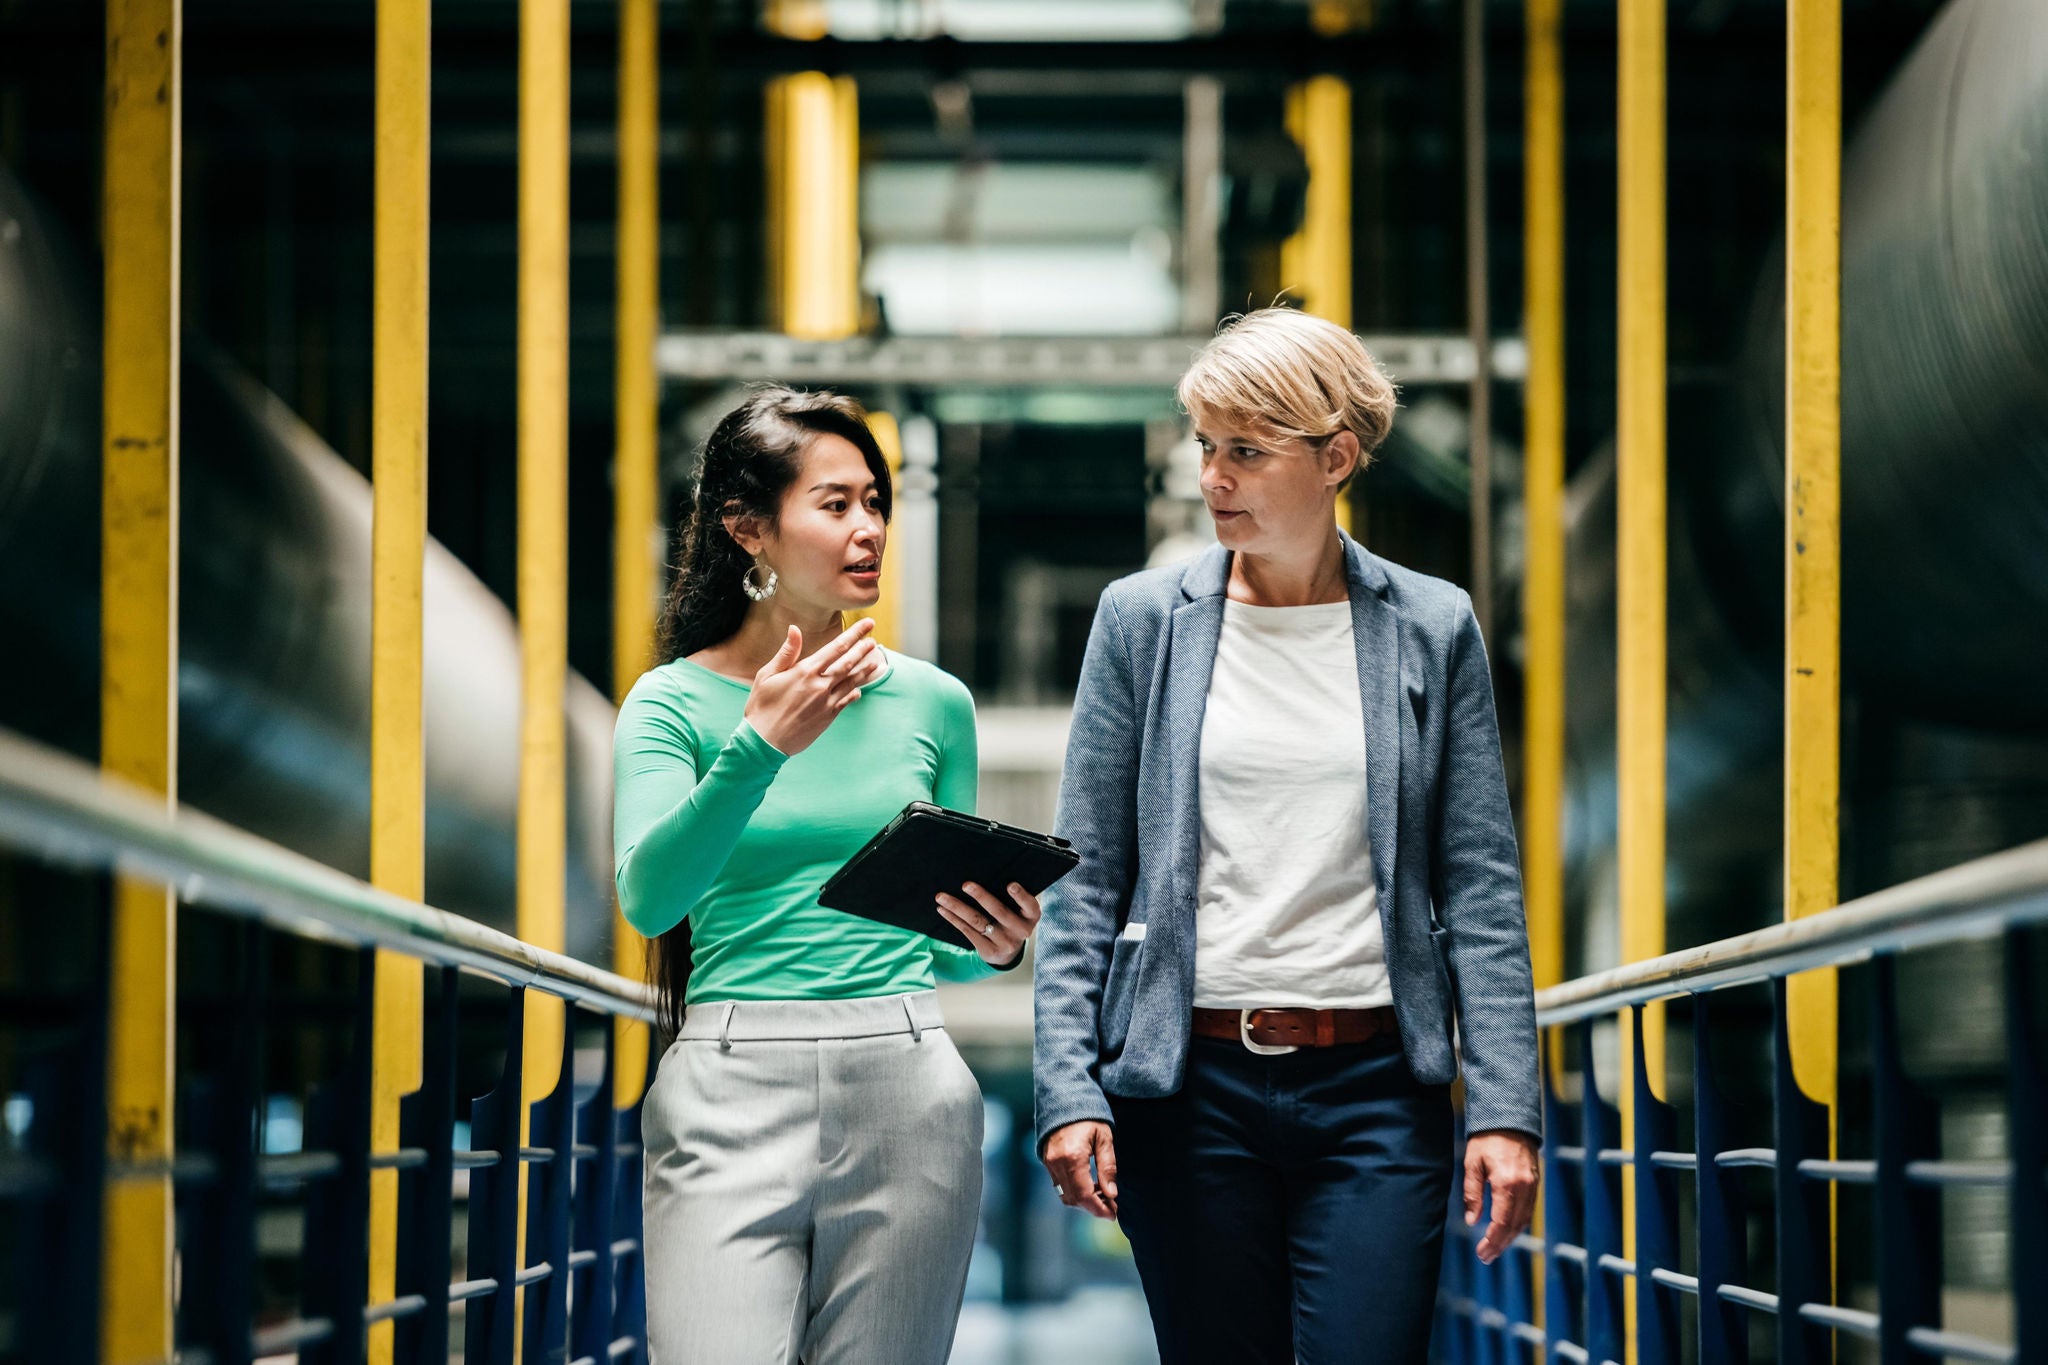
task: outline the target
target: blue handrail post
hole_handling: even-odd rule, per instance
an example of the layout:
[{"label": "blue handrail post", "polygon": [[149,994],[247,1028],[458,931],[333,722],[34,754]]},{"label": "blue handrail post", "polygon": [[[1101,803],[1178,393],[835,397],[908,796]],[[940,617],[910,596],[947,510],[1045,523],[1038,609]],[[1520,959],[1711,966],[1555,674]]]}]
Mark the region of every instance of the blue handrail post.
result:
[{"label": "blue handrail post", "polygon": [[192,1196],[189,1235],[194,1254],[185,1258],[188,1345],[206,1350],[217,1365],[250,1365],[256,1265],[255,1214],[259,1130],[260,1042],[263,1021],[265,929],[256,922],[224,926],[234,954],[229,976],[235,1004],[230,1016],[206,1029],[206,1051],[218,1060],[219,1072],[190,1086],[183,1146],[212,1160],[215,1176]]},{"label": "blue handrail post", "polygon": [[[0,1268],[20,1291],[20,1303],[43,1305],[48,1310],[21,1315],[20,1358],[59,1365],[97,1365],[101,1358],[99,1294],[107,1162],[107,1060],[111,951],[111,889],[104,881],[90,889],[92,959],[82,978],[86,986],[78,1002],[36,1022],[55,1025],[59,1039],[39,1058],[24,1055],[20,1083],[31,1113],[25,1136],[28,1160],[49,1170],[50,1179],[8,1210],[21,1241],[0,1255]],[[0,965],[0,981],[28,986],[30,974],[20,960]]]},{"label": "blue handrail post", "polygon": [[421,1164],[401,1171],[395,1292],[400,1297],[418,1296],[423,1302],[422,1311],[395,1324],[394,1355],[395,1365],[446,1365],[449,1352],[449,1271],[452,1261],[452,1188],[457,1036],[459,1017],[459,971],[450,967],[428,967],[423,978],[422,1086],[400,1100],[400,1139],[402,1147],[423,1153]]},{"label": "blue handrail post", "polygon": [[1747,1265],[1746,1221],[1739,1187],[1735,1178],[1716,1161],[1716,1154],[1727,1149],[1729,1107],[1718,1080],[1713,1060],[1711,995],[1693,996],[1693,1025],[1696,1180],[1698,1216],[1698,1245],[1700,1365],[1748,1365],[1747,1323],[1740,1310],[1720,1297],[1720,1286],[1746,1283]]},{"label": "blue handrail post", "polygon": [[629,1353],[615,1358],[617,1365],[647,1365],[642,1188],[645,1155],[642,1143],[642,1118],[660,1061],[660,1047],[648,1047],[646,1075],[634,1105],[616,1111],[616,1145],[607,1150],[607,1158],[616,1162],[612,1223],[616,1244],[623,1248],[614,1261],[615,1305],[613,1319],[614,1339],[630,1340]]},{"label": "blue handrail post", "polygon": [[614,1104],[617,1031],[607,1016],[602,1031],[603,1065],[596,1089],[577,1109],[575,1129],[578,1143],[592,1149],[589,1164],[577,1180],[573,1195],[573,1245],[590,1253],[591,1261],[574,1271],[570,1327],[570,1358],[607,1361],[615,1310],[613,1223],[617,1193],[616,1131],[619,1119]]},{"label": "blue handrail post", "polygon": [[549,1266],[548,1277],[528,1287],[525,1297],[521,1360],[539,1365],[558,1365],[567,1359],[568,1329],[567,1316],[570,1248],[570,1199],[573,1176],[575,1120],[575,1010],[564,1005],[561,1060],[555,1089],[531,1105],[530,1131],[534,1145],[549,1152],[529,1162],[525,1258],[528,1267]]},{"label": "blue handrail post", "polygon": [[496,1162],[472,1170],[469,1191],[468,1274],[471,1281],[492,1280],[490,1291],[469,1301],[465,1314],[465,1365],[512,1365],[517,1321],[514,1311],[519,1252],[517,1235],[520,1143],[520,1113],[525,1023],[525,988],[508,987],[509,1006],[505,1027],[505,1057],[494,1089],[471,1102],[472,1143],[479,1149],[496,1151]]},{"label": "blue handrail post", "polygon": [[2041,1040],[2042,995],[2039,966],[2043,939],[2039,929],[2014,928],[2005,934],[2005,1005],[2008,1036],[2008,1114],[2012,1162],[2009,1221],[2011,1280],[2018,1361],[2032,1362],[2048,1359],[2048,1259],[2031,1242],[2048,1223],[2048,1059]]},{"label": "blue handrail post", "polygon": [[1940,1192],[1908,1182],[1907,1163],[1939,1155],[1937,1110],[1904,1073],[1897,1014],[1896,957],[1890,953],[1877,955],[1869,968],[1872,988],[1872,1065],[1875,1174],[1874,1203],[1879,1306],[1879,1358],[1882,1365],[1904,1365],[1919,1358],[1907,1339],[1914,1328],[1940,1327]]},{"label": "blue handrail post", "polygon": [[301,1316],[310,1323],[324,1319],[331,1327],[324,1340],[310,1343],[300,1352],[301,1365],[361,1365],[365,1348],[364,1308],[368,1293],[369,1153],[373,1041],[375,949],[355,950],[355,1002],[347,1057],[338,1077],[315,1086],[307,1106],[306,1148],[334,1153],[338,1169],[310,1186],[306,1198],[304,1277]]},{"label": "blue handrail post", "polygon": [[1545,1182],[1543,1224],[1545,1279],[1545,1307],[1544,1326],[1546,1359],[1556,1360],[1558,1343],[1578,1340],[1584,1313],[1584,1279],[1582,1269],[1556,1254],[1559,1243],[1582,1245],[1583,1174],[1559,1156],[1571,1112],[1554,1083],[1573,1029],[1568,1027],[1544,1031],[1541,1056],[1544,1127],[1542,1162]]},{"label": "blue handrail post", "polygon": [[[1585,1198],[1586,1306],[1585,1348],[1592,1363],[1626,1360],[1626,1331],[1623,1277],[1609,1266],[1624,1255],[1620,1177],[1618,1171],[1600,1160],[1601,1153],[1619,1146],[1619,1109],[1600,1097],[1596,1075],[1592,1027],[1589,1023],[1582,1032],[1582,1128],[1584,1153],[1582,1165]],[[1632,1076],[1622,1076],[1620,1085],[1632,1085]]]},{"label": "blue handrail post", "polygon": [[1652,1153],[1675,1149],[1676,1114],[1673,1107],[1654,1096],[1645,1046],[1644,1010],[1631,1010],[1634,1039],[1634,1128],[1631,1167],[1634,1186],[1637,1365],[1679,1365],[1681,1354],[1679,1337],[1680,1319],[1671,1289],[1656,1282],[1655,1269],[1679,1270],[1677,1202],[1672,1179],[1653,1162]]},{"label": "blue handrail post", "polygon": [[1833,1331],[1808,1322],[1800,1311],[1805,1304],[1833,1304],[1830,1186],[1826,1180],[1809,1179],[1800,1168],[1804,1161],[1830,1159],[1827,1107],[1808,1098],[1796,1082],[1791,1055],[1787,978],[1778,977],[1773,984],[1775,1175],[1775,1230],[1778,1260],[1778,1365],[1830,1365],[1833,1359]]}]

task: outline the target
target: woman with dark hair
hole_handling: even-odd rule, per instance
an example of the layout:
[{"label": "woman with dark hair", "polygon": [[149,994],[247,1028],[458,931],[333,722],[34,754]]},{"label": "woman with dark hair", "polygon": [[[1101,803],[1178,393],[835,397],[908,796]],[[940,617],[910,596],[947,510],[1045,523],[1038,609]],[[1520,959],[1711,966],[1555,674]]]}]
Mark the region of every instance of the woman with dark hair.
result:
[{"label": "woman with dark hair", "polygon": [[843,629],[843,615],[877,602],[892,494],[889,469],[858,404],[842,396],[768,387],[722,419],[707,440],[658,637],[660,663],[639,679],[621,708],[615,742],[615,860],[620,903],[629,924],[652,940],[651,966],[670,1046],[643,1108],[647,1298],[652,1365],[939,1363],[949,1355],[980,1206],[982,1106],[978,1085],[943,1030],[934,980],[970,980],[1016,966],[1039,914],[1037,900],[1013,884],[1005,894],[970,884],[937,908],[975,944],[973,951],[817,906],[818,887],[910,800],[972,811],[978,779],[974,713],[966,687],[931,664],[884,652],[866,619]]}]

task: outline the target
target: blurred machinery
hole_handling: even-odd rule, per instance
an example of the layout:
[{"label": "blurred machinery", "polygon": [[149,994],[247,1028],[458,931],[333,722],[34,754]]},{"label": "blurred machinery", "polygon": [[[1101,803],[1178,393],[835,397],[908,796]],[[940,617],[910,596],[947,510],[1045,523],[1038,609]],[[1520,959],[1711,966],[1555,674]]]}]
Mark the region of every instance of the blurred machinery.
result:
[{"label": "blurred machinery", "polygon": [[[188,346],[183,399],[179,782],[186,803],[360,877],[368,871],[369,772],[370,488],[322,440],[255,382],[196,344]],[[20,183],[0,170],[0,582],[0,638],[8,641],[8,665],[0,670],[0,724],[91,757],[98,736],[99,342],[66,248]],[[519,681],[517,629],[509,609],[446,549],[430,543],[424,584],[428,903],[512,930]],[[567,951],[588,961],[610,961],[610,701],[579,676],[568,689]]]}]

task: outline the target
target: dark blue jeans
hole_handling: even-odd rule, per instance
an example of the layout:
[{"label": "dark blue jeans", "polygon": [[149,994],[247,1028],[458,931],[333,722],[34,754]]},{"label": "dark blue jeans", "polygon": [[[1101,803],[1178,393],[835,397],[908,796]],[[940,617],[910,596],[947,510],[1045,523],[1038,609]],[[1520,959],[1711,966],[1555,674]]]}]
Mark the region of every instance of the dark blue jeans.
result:
[{"label": "dark blue jeans", "polygon": [[1395,1034],[1373,1042],[1261,1057],[1232,1042],[1194,1038],[1182,1091],[1163,1100],[1112,1099],[1121,1226],[1132,1244],[1164,1365],[1419,1365],[1426,1361],[1454,1158],[1453,1117],[1447,1086],[1422,1084],[1411,1077]]}]

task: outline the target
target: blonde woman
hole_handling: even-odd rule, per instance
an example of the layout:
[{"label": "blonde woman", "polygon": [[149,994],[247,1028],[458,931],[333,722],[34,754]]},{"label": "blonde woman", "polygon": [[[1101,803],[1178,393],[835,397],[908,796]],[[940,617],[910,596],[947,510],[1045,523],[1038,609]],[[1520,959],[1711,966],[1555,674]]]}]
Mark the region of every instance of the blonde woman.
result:
[{"label": "blonde woman", "polygon": [[1080,868],[1046,895],[1036,978],[1036,1093],[1040,1152],[1064,1202],[1120,1221],[1133,1246],[1164,1362],[1400,1364],[1425,1360],[1454,1161],[1450,1082],[1463,1070],[1468,1141],[1462,1197],[1468,1223],[1493,1196],[1479,1255],[1491,1262],[1526,1225],[1533,1202],[1540,1117],[1532,986],[1513,834],[1484,645],[1464,591],[1380,559],[1339,530],[1335,503],[1390,429],[1395,392],[1366,349],[1347,329],[1288,309],[1265,309],[1229,324],[1199,355],[1178,389],[1202,445],[1202,487],[1220,544],[1191,561],[1125,578],[1103,594],[1082,668],[1056,826],[1084,854]]}]

